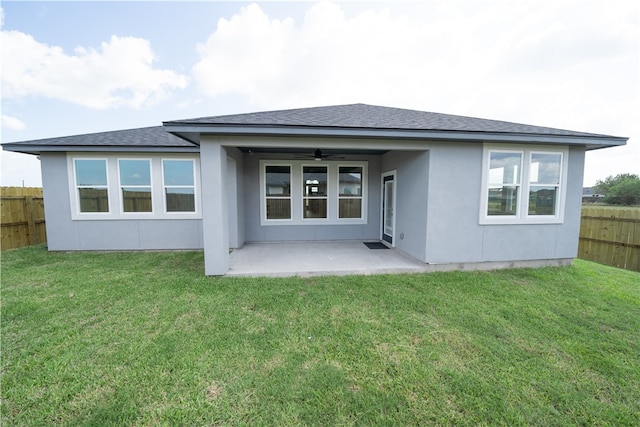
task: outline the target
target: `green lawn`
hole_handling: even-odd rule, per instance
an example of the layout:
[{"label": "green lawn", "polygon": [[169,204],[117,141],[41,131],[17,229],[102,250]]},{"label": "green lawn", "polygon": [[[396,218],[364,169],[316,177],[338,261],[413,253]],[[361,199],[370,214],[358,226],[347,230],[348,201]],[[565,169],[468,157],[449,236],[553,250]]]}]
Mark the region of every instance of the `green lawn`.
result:
[{"label": "green lawn", "polygon": [[205,278],[202,253],[49,253],[42,247],[2,252],[2,416],[1,425],[338,425],[597,425],[640,425],[640,274],[578,260],[573,267],[406,275],[270,279]]}]

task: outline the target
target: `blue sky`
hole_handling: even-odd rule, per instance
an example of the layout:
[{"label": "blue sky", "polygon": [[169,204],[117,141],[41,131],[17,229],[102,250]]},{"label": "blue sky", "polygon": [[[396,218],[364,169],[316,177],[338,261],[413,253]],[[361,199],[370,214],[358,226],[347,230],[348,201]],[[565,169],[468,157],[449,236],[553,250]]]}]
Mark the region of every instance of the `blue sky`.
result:
[{"label": "blue sky", "polygon": [[[166,120],[276,109],[362,102],[630,137],[627,147],[593,151],[587,154],[584,185],[617,173],[640,173],[640,4],[633,0],[567,0],[519,2],[496,0],[436,0],[415,2],[2,2],[2,142],[7,142],[157,125]],[[36,157],[2,152],[2,185],[40,186],[39,162]]]}]

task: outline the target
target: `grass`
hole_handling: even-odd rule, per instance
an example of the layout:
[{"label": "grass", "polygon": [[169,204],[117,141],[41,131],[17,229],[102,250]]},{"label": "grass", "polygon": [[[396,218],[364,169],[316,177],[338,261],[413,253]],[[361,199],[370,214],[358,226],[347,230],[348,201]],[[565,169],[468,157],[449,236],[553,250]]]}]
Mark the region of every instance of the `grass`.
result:
[{"label": "grass", "polygon": [[405,275],[269,279],[205,278],[201,253],[48,253],[42,246],[2,252],[2,412],[1,425],[530,425],[561,426],[574,425],[640,425],[640,274],[578,260],[572,267]]}]

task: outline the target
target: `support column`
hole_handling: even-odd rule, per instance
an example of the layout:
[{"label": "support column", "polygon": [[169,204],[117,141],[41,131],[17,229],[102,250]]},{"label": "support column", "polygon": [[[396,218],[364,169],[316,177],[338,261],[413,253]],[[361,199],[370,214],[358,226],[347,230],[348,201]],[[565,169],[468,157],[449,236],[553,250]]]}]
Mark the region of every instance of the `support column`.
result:
[{"label": "support column", "polygon": [[237,182],[237,172],[236,161],[230,157],[227,160],[227,181],[225,187],[227,191],[228,215],[228,219],[229,223],[228,227],[229,233],[229,248],[234,249],[239,247],[238,230],[238,212],[237,193],[238,189]]},{"label": "support column", "polygon": [[205,275],[224,275],[229,270],[229,248],[228,215],[226,182],[227,178],[227,156],[226,151],[217,141],[207,141],[202,138],[200,150],[202,198],[203,232],[205,271]]}]

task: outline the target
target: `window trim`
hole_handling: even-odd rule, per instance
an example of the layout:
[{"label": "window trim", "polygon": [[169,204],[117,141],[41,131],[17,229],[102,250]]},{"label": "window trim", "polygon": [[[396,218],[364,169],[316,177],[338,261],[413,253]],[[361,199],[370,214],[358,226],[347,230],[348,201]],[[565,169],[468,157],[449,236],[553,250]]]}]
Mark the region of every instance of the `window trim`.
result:
[{"label": "window trim", "polygon": [[[134,215],[154,215],[154,196],[152,166],[152,162],[150,158],[138,158],[118,157],[116,160],[117,173],[118,179],[118,191],[120,199],[120,213],[127,216]],[[120,162],[124,160],[147,161],[149,168],[150,181],[149,185],[123,185],[122,182],[121,169]],[[122,191],[124,187],[149,188],[151,193],[151,212],[125,212],[125,206],[124,195]]]},{"label": "window trim", "polygon": [[[486,216],[490,218],[500,217],[501,218],[517,218],[521,216],[522,210],[522,200],[524,196],[524,185],[523,181],[524,175],[524,164],[526,161],[525,154],[522,150],[506,149],[490,149],[487,155],[487,179],[486,183],[487,187],[486,196],[487,207],[484,211]],[[505,183],[504,180],[501,184],[502,187],[516,187],[518,197],[515,211],[515,215],[488,215],[488,210],[489,190],[493,188],[489,181],[490,175],[491,153],[519,154],[521,161],[518,173],[518,179],[513,183]]]},{"label": "window trim", "polygon": [[[364,165],[354,164],[357,162],[337,162],[336,169],[337,179],[336,186],[337,196],[336,217],[338,222],[342,223],[354,221],[362,221],[367,222],[367,215],[366,202],[368,199],[367,195],[368,187],[367,183],[368,183],[367,169]],[[357,197],[340,196],[340,167],[362,167],[361,188],[361,195]],[[340,200],[358,199],[361,200],[361,214],[359,218],[340,218]]]},{"label": "window trim", "polygon": [[[165,153],[151,154],[131,153],[131,154],[119,152],[109,153],[98,153],[68,152],[66,156],[67,162],[67,178],[71,220],[145,220],[178,219],[202,219],[200,168],[200,159],[198,155],[183,153],[169,154]],[[119,162],[121,160],[142,159],[151,161],[152,212],[123,212],[123,205],[121,197],[119,170]],[[195,212],[165,212],[164,205],[164,197],[158,192],[164,192],[162,164],[164,159],[169,160],[189,160],[193,162]],[[79,197],[76,184],[75,160],[105,160],[107,168],[107,192],[109,200],[109,212],[80,212]]]},{"label": "window trim", "polygon": [[[113,212],[113,204],[112,195],[110,190],[109,163],[108,158],[102,157],[86,157],[73,157],[71,161],[72,174],[71,183],[73,190],[74,196],[69,198],[74,202],[71,208],[71,212],[77,215],[96,217],[101,217],[109,215]],[[96,161],[100,160],[105,163],[106,185],[100,185],[82,186],[78,185],[76,160],[85,161]],[[97,188],[95,187],[107,189],[107,200],[108,212],[81,212],[81,204],[79,190],[81,188]]]},{"label": "window trim", "polygon": [[[568,166],[568,147],[556,147],[536,145],[526,146],[521,145],[485,144],[483,148],[483,155],[481,185],[481,193],[479,219],[480,225],[503,224],[559,224],[564,223]],[[487,215],[490,184],[489,186],[489,177],[490,155],[495,152],[517,152],[522,154],[522,167],[520,173],[520,191],[516,215]],[[556,204],[556,213],[552,215],[528,215],[530,191],[532,187],[530,177],[532,154],[561,154],[561,166]]]},{"label": "window trim", "polygon": [[[565,153],[561,151],[537,150],[530,150],[528,162],[530,168],[532,164],[532,159],[535,154],[560,154],[560,171],[557,184],[549,184],[545,183],[541,184],[532,184],[531,179],[531,171],[530,169],[527,178],[528,191],[527,194],[527,208],[525,215],[528,219],[537,218],[554,218],[558,217],[558,213],[560,206],[561,195],[564,194],[563,185],[566,179],[563,175],[565,160]],[[533,187],[552,187],[557,186],[558,190],[556,193],[555,197],[556,215],[533,215],[529,214],[529,201],[531,189]],[[564,202],[562,206],[564,209]]]},{"label": "window trim", "polygon": [[[260,180],[260,213],[261,225],[290,224],[293,222],[295,206],[294,205],[294,193],[298,187],[294,179],[294,168],[290,162],[274,160],[264,161],[266,160],[260,160],[259,176]],[[290,201],[290,218],[267,219],[266,197],[266,170],[267,166],[288,166],[290,173],[290,195],[288,198]]]},{"label": "window trim", "polygon": [[[368,161],[336,161],[324,160],[320,163],[303,160],[281,160],[263,159],[259,161],[260,201],[260,226],[307,225],[359,225],[367,223],[368,203]],[[266,166],[289,166],[291,171],[291,219],[266,219]],[[327,218],[303,218],[303,166],[322,166],[327,167]],[[339,218],[339,166],[361,166],[363,171],[362,186],[362,205],[361,218]]]},{"label": "window trim", "polygon": [[[160,160],[160,167],[162,191],[163,214],[168,216],[181,215],[191,215],[199,213],[199,200],[197,188],[196,159],[192,158],[172,158],[162,157]],[[192,186],[178,185],[171,185],[167,186],[165,183],[165,174],[164,167],[165,161],[186,161],[188,160],[192,162],[193,184]],[[194,211],[167,211],[166,190],[168,188],[193,188],[194,194]]]},{"label": "window trim", "polygon": [[[302,214],[301,219],[303,223],[324,223],[330,220],[331,216],[330,211],[330,197],[331,173],[329,163],[328,161],[323,162],[315,162],[321,164],[307,163],[302,163],[300,166],[300,207]],[[306,196],[304,193],[304,187],[306,184],[304,181],[304,171],[305,167],[312,167],[325,168],[326,172],[326,196]],[[305,218],[304,211],[305,200],[326,200],[326,206],[325,217],[313,218]]]}]

